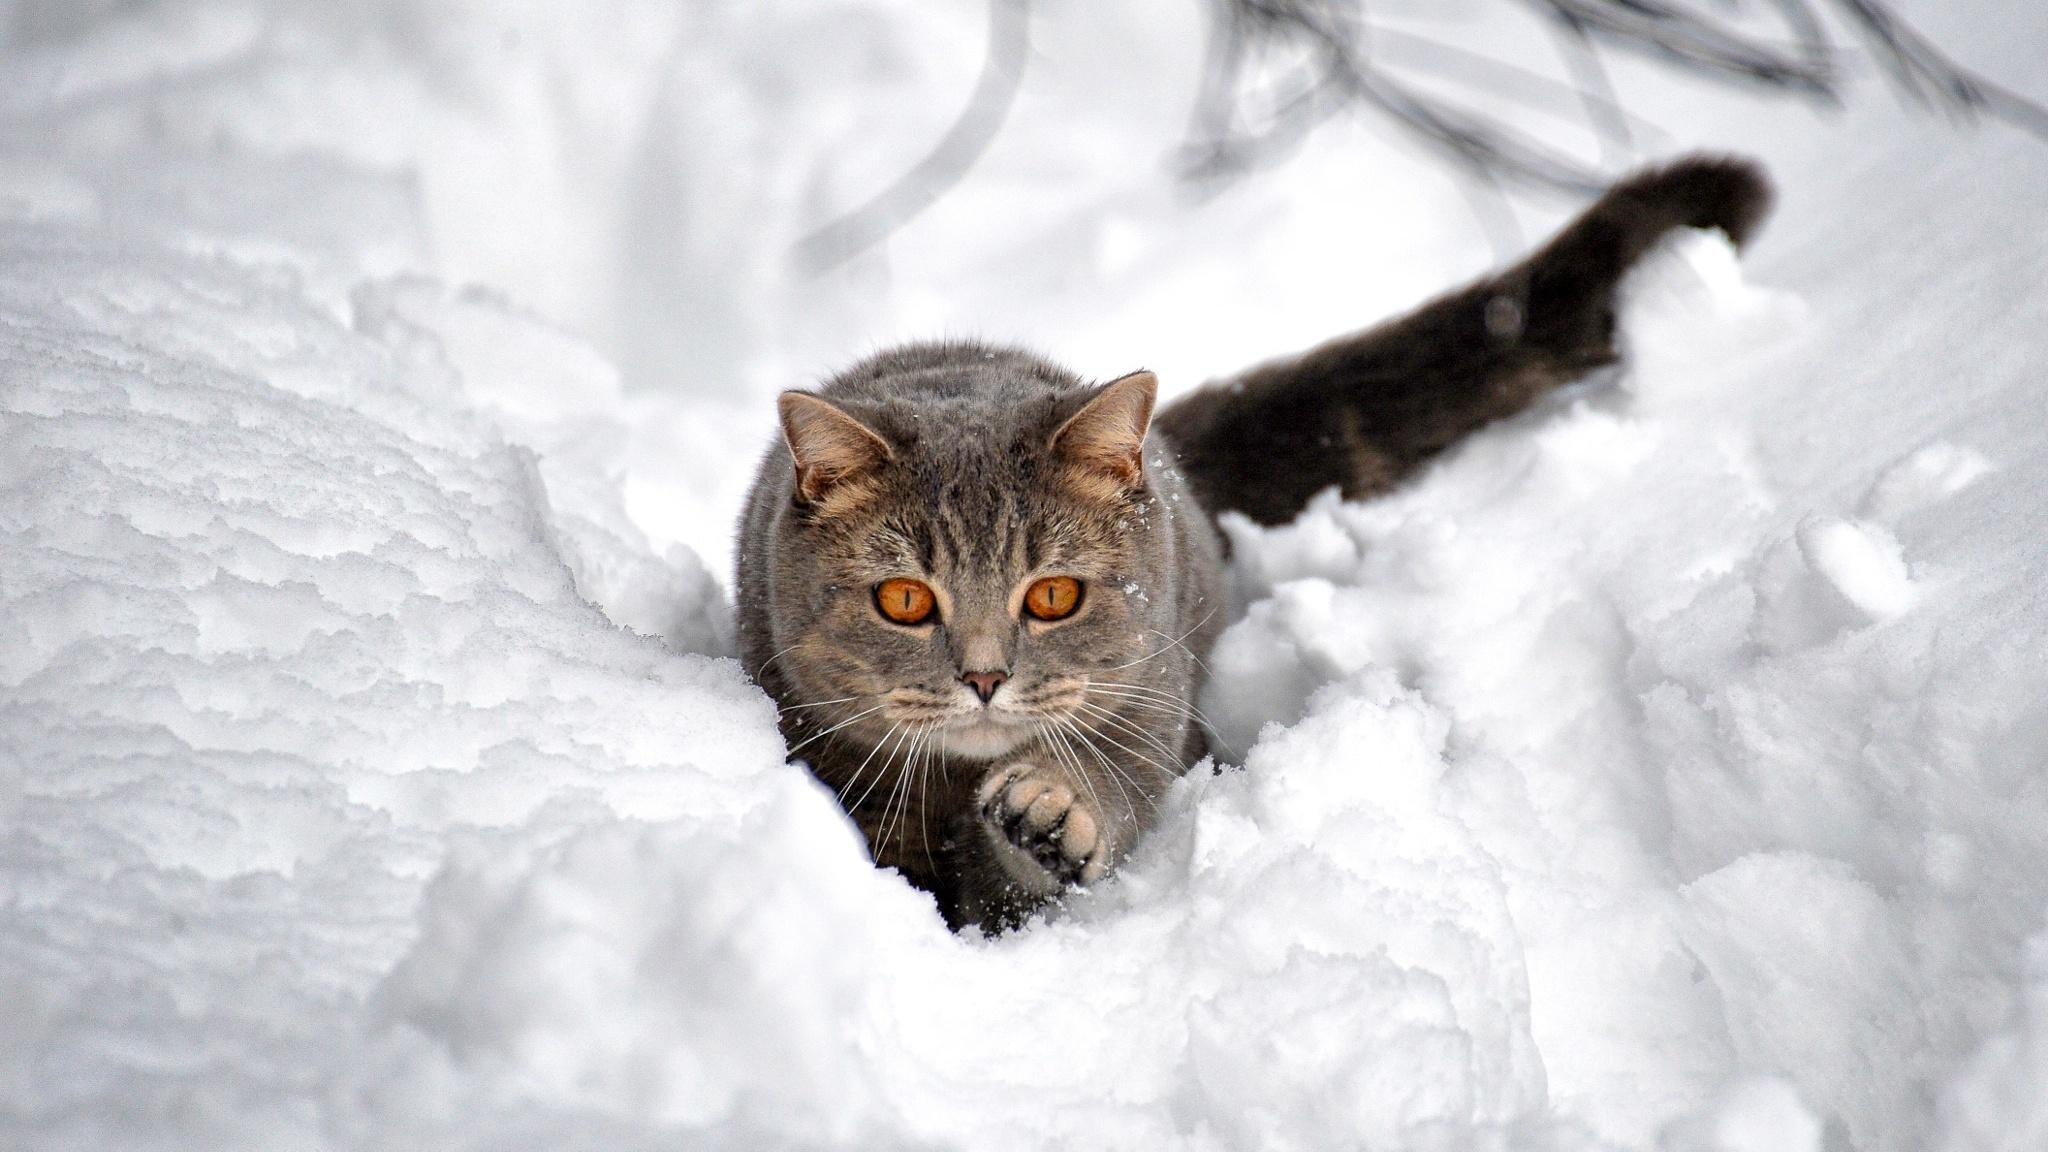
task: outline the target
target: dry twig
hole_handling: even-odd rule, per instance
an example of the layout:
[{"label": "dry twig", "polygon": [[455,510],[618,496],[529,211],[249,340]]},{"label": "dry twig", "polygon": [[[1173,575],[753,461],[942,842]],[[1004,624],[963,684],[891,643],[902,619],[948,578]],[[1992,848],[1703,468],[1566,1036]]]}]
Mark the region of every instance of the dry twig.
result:
[{"label": "dry twig", "polygon": [[[1535,94],[1528,81],[1502,77],[1502,60],[1451,57],[1452,46],[1374,23],[1361,0],[1212,0],[1213,28],[1208,67],[1183,160],[1183,173],[1192,180],[1228,178],[1287,152],[1317,123],[1356,109],[1382,116],[1432,146],[1472,175],[1576,191],[1594,190],[1608,179],[1600,166],[1565,153],[1442,92],[1446,82],[1463,83],[1474,99]],[[1812,0],[1772,0],[1785,40],[1671,0],[1518,0],[1553,22],[1584,117],[1609,159],[1633,152],[1630,119],[1620,107],[1600,58],[1605,50],[1656,57],[1683,71],[1802,98],[1838,102],[1842,96],[1841,51]],[[1919,101],[1964,115],[1985,114],[2048,137],[2048,110],[1961,68],[1878,0],[1831,0],[1841,21],[1859,35],[1896,86]],[[1395,60],[1388,43],[1427,44],[1438,50],[1426,84]]]},{"label": "dry twig", "polygon": [[[1196,182],[1227,181],[1287,153],[1321,123],[1354,110],[1381,116],[1437,150],[1467,174],[1475,194],[1510,182],[1578,192],[1594,192],[1608,183],[1611,169],[1633,157],[1644,125],[1622,106],[1608,78],[1602,52],[1618,51],[1655,57],[1684,72],[1831,104],[1842,100],[1842,51],[1816,4],[1830,5],[1902,92],[1924,104],[1964,116],[1987,115],[2048,138],[2048,109],[1959,66],[1879,0],[1771,0],[1779,35],[1760,34],[1729,15],[1711,15],[1682,0],[1517,0],[1550,22],[1563,54],[1567,80],[1372,19],[1363,0],[1207,0],[1214,18],[1207,59],[1180,165],[1183,177]],[[798,262],[814,272],[836,266],[883,241],[960,181],[987,150],[1013,107],[1030,49],[1028,0],[989,0],[988,45],[980,80],[959,117],[928,155],[867,203],[805,236],[796,247]],[[1602,154],[1599,162],[1582,159],[1473,106],[1506,95],[1526,110],[1571,116],[1592,130]]]}]

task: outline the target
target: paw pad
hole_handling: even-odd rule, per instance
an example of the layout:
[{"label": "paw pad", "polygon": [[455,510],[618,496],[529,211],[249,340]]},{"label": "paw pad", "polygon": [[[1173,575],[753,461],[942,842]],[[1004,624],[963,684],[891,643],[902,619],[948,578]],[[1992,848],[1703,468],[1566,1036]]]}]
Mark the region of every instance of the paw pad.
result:
[{"label": "paw pad", "polygon": [[1032,861],[1060,886],[1093,883],[1107,870],[1107,855],[1101,820],[1085,797],[1078,795],[1068,783],[1044,771],[1030,768],[995,775],[984,789],[981,814],[994,833]]}]

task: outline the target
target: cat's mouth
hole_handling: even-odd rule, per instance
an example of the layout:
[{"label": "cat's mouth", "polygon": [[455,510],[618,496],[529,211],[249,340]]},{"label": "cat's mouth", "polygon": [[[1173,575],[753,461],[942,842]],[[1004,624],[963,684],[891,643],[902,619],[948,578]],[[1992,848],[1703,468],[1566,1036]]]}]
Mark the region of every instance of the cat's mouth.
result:
[{"label": "cat's mouth", "polygon": [[1049,718],[1063,713],[1075,695],[1072,684],[1042,683],[1013,700],[999,696],[993,703],[981,702],[964,687],[950,699],[936,699],[920,694],[900,693],[891,699],[892,708],[884,713],[885,721],[936,725],[938,730],[931,742],[947,756],[973,760],[991,760],[1015,751],[1034,738]]},{"label": "cat's mouth", "polygon": [[943,745],[947,753],[973,759],[990,759],[1010,752],[1030,738],[1034,727],[1025,717],[999,710],[979,708],[971,712],[957,714],[945,723]]}]

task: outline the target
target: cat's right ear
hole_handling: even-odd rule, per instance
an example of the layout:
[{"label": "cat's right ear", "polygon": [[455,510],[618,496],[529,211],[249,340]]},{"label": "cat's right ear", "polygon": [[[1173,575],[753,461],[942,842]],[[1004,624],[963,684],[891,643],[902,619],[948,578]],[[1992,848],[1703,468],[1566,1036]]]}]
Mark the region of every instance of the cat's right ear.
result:
[{"label": "cat's right ear", "polygon": [[1126,489],[1142,483],[1144,445],[1156,396],[1157,380],[1152,372],[1140,370],[1115,379],[1103,386],[1052,434],[1051,449],[1094,475],[1105,477]]},{"label": "cat's right ear", "polygon": [[786,443],[795,463],[795,496],[800,502],[813,503],[823,500],[832,489],[884,464],[894,455],[889,445],[877,432],[828,400],[811,393],[787,390],[777,398]]}]

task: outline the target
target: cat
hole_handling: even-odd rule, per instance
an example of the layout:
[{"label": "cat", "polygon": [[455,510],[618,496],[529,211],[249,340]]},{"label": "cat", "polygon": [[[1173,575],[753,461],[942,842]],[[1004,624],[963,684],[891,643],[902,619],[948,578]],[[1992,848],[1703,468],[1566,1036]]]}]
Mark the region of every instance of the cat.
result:
[{"label": "cat", "polygon": [[1623,274],[1672,228],[1719,229],[1740,246],[1768,213],[1772,192],[1757,165],[1737,158],[1694,156],[1628,176],[1525,261],[1389,322],[1197,390],[1154,414],[1157,380],[1142,369],[1097,385],[1026,351],[971,342],[915,344],[868,357],[812,392],[785,391],[778,401],[783,438],[765,456],[742,517],[738,554],[738,640],[745,665],[777,703],[789,751],[832,791],[866,837],[874,859],[932,894],[949,925],[998,932],[1023,922],[1068,888],[1102,879],[1149,826],[1170,783],[1207,753],[1195,700],[1228,595],[1225,549],[1212,518],[1232,510],[1264,525],[1283,523],[1329,486],[1356,500],[1384,491],[1463,436],[1616,359],[1614,290]]}]

